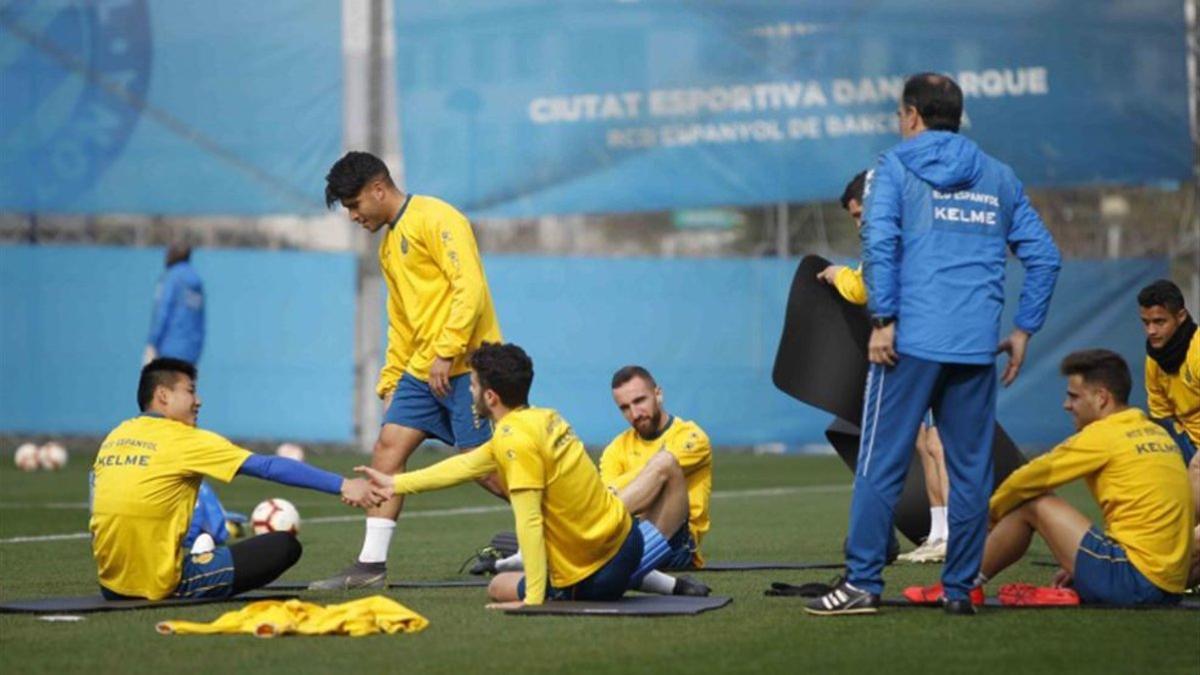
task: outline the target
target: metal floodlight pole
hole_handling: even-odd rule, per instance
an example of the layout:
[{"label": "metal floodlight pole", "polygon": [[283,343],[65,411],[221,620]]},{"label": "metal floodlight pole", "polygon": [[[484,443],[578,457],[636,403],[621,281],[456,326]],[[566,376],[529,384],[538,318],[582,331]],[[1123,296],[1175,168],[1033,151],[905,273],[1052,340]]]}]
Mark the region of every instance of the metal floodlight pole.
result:
[{"label": "metal floodlight pole", "polygon": [[[1200,306],[1200,0],[1184,0],[1186,27],[1189,119],[1193,151],[1192,195],[1190,201],[1190,237],[1186,233],[1189,228],[1185,225],[1180,231],[1181,239],[1190,239],[1191,274],[1188,280],[1190,287],[1190,306],[1194,309]],[[1188,253],[1183,253],[1183,259],[1189,257]]]}]

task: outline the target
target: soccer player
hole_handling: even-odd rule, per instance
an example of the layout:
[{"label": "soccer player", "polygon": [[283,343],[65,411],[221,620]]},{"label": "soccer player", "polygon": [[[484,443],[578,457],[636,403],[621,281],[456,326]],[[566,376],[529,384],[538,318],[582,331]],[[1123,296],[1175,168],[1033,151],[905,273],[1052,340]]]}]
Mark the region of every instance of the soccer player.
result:
[{"label": "soccer player", "polygon": [[189,554],[181,544],[188,529],[203,476],[226,482],[238,475],[248,475],[278,483],[338,494],[348,504],[359,506],[378,503],[369,484],[361,478],[347,479],[293,460],[252,454],[214,433],[195,428],[201,400],[196,391],[196,369],[183,360],[159,358],[142,368],[137,395],[141,415],[121,423],[104,440],[93,463],[91,532],[93,553],[102,594],[108,599],[186,597],[226,597],[266,585],[297,562],[302,547],[292,534],[278,532],[255,537],[230,546]]},{"label": "soccer player", "polygon": [[202,351],[205,335],[205,308],[203,284],[199,275],[190,263],[191,247],[185,244],[177,243],[168,247],[165,258],[165,269],[156,285],[151,324],[144,352],[143,365],[159,357],[170,357],[197,364]]},{"label": "soccer player", "polygon": [[471,355],[471,388],[477,411],[494,421],[495,431],[490,443],[416,472],[389,475],[369,467],[359,467],[379,489],[378,496],[420,493],[452,486],[497,471],[510,496],[519,547],[524,553],[524,574],[509,571],[493,577],[488,594],[501,607],[542,604],[546,599],[615,600],[641,583],[643,577],[661,563],[670,550],[663,532],[674,532],[687,517],[686,504],[663,509],[656,522],[638,520],[600,480],[599,472],[568,423],[554,409],[529,407],[528,394],[533,378],[533,363],[519,346],[486,343]]},{"label": "soccer player", "polygon": [[[941,562],[945,558],[948,533],[946,498],[949,490],[948,479],[942,445],[931,415],[919,427],[914,445],[921,460],[927,497],[930,505],[930,530],[924,541],[914,550],[899,556],[897,560],[919,563]],[[830,265],[818,274],[818,279],[834,286],[844,300],[857,305],[866,305],[868,298],[861,265],[855,269],[839,265]],[[842,206],[854,220],[857,230],[862,231],[862,201],[867,172],[863,171],[856,175],[846,186],[840,200]]]},{"label": "soccer player", "polygon": [[[847,552],[847,581],[804,607],[809,613],[824,615],[876,613],[894,507],[900,496],[919,424],[930,407],[938,424],[951,486],[948,509],[949,538],[943,576],[948,614],[975,614],[968,593],[979,568],[987,526],[987,501],[992,489],[992,452],[996,398],[996,354],[999,348],[1011,355],[1002,378],[1006,386],[1018,377],[1029,339],[1044,322],[1061,261],[1060,254],[1011,169],[958,134],[963,109],[961,88],[947,76],[926,72],[907,78],[897,112],[902,142],[881,155],[864,188],[864,273],[873,328],[867,349],[871,367],[867,378],[861,442],[852,497]],[[999,341],[1007,250],[1012,250],[1026,273],[1013,331],[1005,342]]]},{"label": "soccer player", "polygon": [[[491,426],[471,411],[467,355],[485,341],[500,342],[500,329],[471,225],[464,215],[445,202],[429,196],[406,194],[395,185],[384,162],[367,152],[350,152],[335,163],[327,174],[326,205],[342,204],[352,220],[371,233],[383,231],[379,249],[380,266],[387,286],[388,334],[386,360],[375,388],[387,409],[372,455],[371,466],[385,473],[404,472],[409,455],[429,436],[465,451],[481,445],[491,437]],[[357,559],[344,570],[310,585],[311,589],[341,589],[385,586],[387,553],[404,500],[399,495],[378,508],[368,510],[363,544]],[[479,483],[503,499],[504,493],[492,477]]]},{"label": "soccer player", "polygon": [[[989,504],[991,528],[976,586],[980,586],[1025,555],[1034,532],[1041,535],[1062,567],[1057,581],[1073,584],[1082,601],[1122,605],[1177,603],[1186,586],[1194,548],[1193,533],[1195,518],[1187,477],[1178,447],[1164,430],[1127,401],[1131,388],[1130,370],[1119,354],[1096,348],[1072,353],[1062,360],[1061,373],[1068,378],[1064,408],[1071,416],[1078,433],[1012,473],[997,489]],[[1103,531],[1093,526],[1084,515],[1050,491],[1082,477],[1103,512]],[[930,587],[928,596],[936,596],[936,588]]]}]

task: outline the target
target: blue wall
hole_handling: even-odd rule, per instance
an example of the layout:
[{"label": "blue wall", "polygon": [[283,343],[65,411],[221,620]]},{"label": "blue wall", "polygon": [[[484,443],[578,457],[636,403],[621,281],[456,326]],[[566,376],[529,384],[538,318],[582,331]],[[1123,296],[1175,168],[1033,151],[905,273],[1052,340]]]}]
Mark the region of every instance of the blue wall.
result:
[{"label": "blue wall", "polygon": [[[770,377],[795,261],[767,259],[706,260],[489,256],[485,263],[506,340],[523,345],[535,360],[534,403],[559,408],[588,443],[604,443],[626,425],[611,401],[609,382],[615,368],[633,362],[646,366],[660,379],[670,411],[701,422],[717,444],[820,443],[830,417],[775,391]],[[199,250],[193,258],[207,286],[209,339],[201,363],[202,425],[231,436],[346,441],[353,437],[354,261],[352,255],[232,250]],[[134,412],[136,374],[148,324],[153,287],[161,268],[161,249],[14,246],[0,250],[0,431],[101,434]],[[1167,272],[1163,259],[1067,262],[1044,330],[1035,338],[1022,376],[1000,396],[999,419],[1022,445],[1048,446],[1071,433],[1068,417],[1060,411],[1063,386],[1056,364],[1073,349],[1104,346],[1122,353],[1132,364],[1136,403],[1144,403],[1142,384],[1143,340],[1135,302],[1136,289]],[[1020,283],[1020,268],[1014,265],[1009,276],[1007,330]]]},{"label": "blue wall", "polygon": [[[200,363],[201,425],[221,433],[241,437],[347,440],[353,435],[353,360],[355,261],[352,255],[234,250],[197,250],[192,260],[205,281],[207,308],[207,340]],[[121,420],[136,414],[137,375],[148,329],[154,285],[162,270],[163,250],[148,248],[2,246],[0,250],[0,383],[0,431],[103,434]]]}]

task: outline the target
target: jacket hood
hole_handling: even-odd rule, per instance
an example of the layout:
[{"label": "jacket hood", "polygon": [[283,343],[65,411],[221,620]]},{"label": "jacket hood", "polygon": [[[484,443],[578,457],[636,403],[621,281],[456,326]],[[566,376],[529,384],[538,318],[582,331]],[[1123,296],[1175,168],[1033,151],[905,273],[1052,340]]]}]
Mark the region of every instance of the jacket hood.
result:
[{"label": "jacket hood", "polygon": [[941,131],[926,131],[906,140],[896,147],[895,152],[902,164],[924,181],[941,190],[946,191],[970,187],[978,181],[982,172],[983,153],[974,142],[956,133]]}]

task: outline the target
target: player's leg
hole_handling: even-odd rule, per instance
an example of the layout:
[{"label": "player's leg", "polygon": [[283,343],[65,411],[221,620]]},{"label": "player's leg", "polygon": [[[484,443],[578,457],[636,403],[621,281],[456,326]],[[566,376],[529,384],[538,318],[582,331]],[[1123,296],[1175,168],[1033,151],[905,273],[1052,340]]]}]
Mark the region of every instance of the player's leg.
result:
[{"label": "player's leg", "polygon": [[945,557],[947,529],[945,497],[947,493],[943,454],[941,444],[935,427],[930,424],[931,418],[927,416],[926,422],[921,425],[914,446],[921,463],[927,499],[930,505],[930,527],[925,539],[916,549],[898,557],[900,561],[922,563],[941,562]]},{"label": "player's leg", "polygon": [[947,365],[945,381],[933,396],[933,413],[939,424],[940,437],[945,446],[944,454],[952,488],[949,497],[947,554],[942,577],[948,609],[971,610],[971,604],[959,605],[966,600],[979,572],[988,526],[988,503],[993,487],[993,468],[992,449],[994,437],[997,382],[994,366]]},{"label": "player's leg", "polygon": [[987,537],[977,585],[981,585],[1023,557],[1027,551],[1034,532],[1040,534],[1061,566],[1070,573],[1074,573],[1076,556],[1083,536],[1091,526],[1090,520],[1064,500],[1052,494],[1044,494],[1028,501],[1007,514],[994,526]]},{"label": "player's leg", "polygon": [[302,547],[296,536],[286,532],[272,532],[238,542],[229,547],[233,565],[233,595],[265,586],[271,583],[298,562],[302,553]]},{"label": "player's leg", "polygon": [[495,575],[489,584],[488,589],[489,598],[495,602],[510,602],[523,598],[523,586],[524,574],[517,572],[506,572]]},{"label": "player's leg", "polygon": [[617,494],[629,512],[652,524],[665,536],[675,533],[687,520],[689,508],[686,479],[676,457],[668,451],[660,451],[653,455],[636,477]]},{"label": "player's leg", "polygon": [[1188,464],[1188,477],[1192,489],[1193,499],[1193,504],[1196,509],[1196,519],[1200,523],[1200,452],[1196,452],[1192,456]]}]

